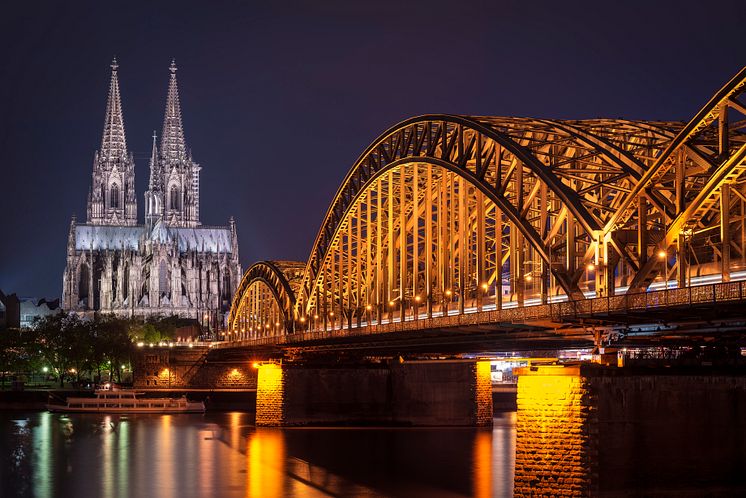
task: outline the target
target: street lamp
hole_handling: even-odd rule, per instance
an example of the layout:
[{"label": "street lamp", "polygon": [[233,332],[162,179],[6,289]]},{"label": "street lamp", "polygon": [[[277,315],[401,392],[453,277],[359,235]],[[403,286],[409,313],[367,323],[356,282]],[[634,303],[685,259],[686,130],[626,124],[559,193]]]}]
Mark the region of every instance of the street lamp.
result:
[{"label": "street lamp", "polygon": [[[668,289],[668,285],[667,262],[667,252],[663,249],[661,249],[658,253],[658,257],[661,261],[663,266],[664,279],[665,287],[666,292]],[[666,293],[665,295],[667,296],[667,292]]]}]

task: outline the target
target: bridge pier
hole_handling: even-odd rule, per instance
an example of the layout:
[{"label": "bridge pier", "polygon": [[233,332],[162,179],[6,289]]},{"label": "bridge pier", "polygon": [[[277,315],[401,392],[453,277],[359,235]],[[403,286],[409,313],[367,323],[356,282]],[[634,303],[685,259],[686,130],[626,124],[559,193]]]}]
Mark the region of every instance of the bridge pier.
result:
[{"label": "bridge pier", "polygon": [[369,363],[339,366],[267,363],[258,367],[256,419],[257,426],[279,426],[341,424],[383,424],[417,426],[489,426],[492,420],[492,399],[489,362],[467,361],[418,361],[399,363]]},{"label": "bridge pier", "polygon": [[542,366],[519,369],[516,430],[515,496],[619,496],[645,494],[652,489],[661,490],[661,496],[676,496],[685,491],[690,495],[706,495],[717,489],[722,496],[743,494],[746,490],[746,434],[741,426],[746,414],[746,375],[743,371],[681,368],[618,368],[593,365],[570,366]]}]

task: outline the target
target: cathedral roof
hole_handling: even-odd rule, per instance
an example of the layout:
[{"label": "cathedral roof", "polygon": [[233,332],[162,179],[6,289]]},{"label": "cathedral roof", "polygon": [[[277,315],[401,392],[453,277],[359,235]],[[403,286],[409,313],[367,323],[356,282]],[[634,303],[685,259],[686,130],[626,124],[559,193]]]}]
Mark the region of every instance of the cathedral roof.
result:
[{"label": "cathedral roof", "polygon": [[169,227],[159,221],[150,231],[145,225],[129,226],[81,225],[75,225],[75,242],[76,250],[117,250],[121,249],[140,250],[143,242],[147,239],[163,244],[171,244],[176,241],[181,252],[191,251],[215,253],[230,253],[232,249],[231,242],[231,230],[227,227],[197,227],[191,228]]}]

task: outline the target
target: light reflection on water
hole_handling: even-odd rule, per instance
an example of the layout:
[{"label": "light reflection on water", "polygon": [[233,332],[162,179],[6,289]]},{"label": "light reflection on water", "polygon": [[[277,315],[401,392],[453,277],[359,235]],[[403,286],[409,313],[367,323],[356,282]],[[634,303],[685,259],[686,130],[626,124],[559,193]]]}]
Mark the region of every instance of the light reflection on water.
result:
[{"label": "light reflection on water", "polygon": [[107,498],[130,496],[189,497],[193,496],[296,497],[339,496],[479,496],[508,496],[512,493],[515,444],[515,413],[496,419],[492,430],[453,428],[305,428],[274,429],[254,427],[253,414],[235,412],[200,415],[107,415],[85,414],[64,415],[41,412],[0,412],[0,480],[3,496],[99,496]]}]

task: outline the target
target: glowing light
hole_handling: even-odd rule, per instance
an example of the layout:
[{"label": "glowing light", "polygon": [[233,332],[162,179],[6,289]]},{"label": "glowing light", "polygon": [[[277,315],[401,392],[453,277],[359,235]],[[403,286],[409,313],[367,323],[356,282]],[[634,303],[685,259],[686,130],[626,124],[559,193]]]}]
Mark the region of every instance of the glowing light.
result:
[{"label": "glowing light", "polygon": [[333,312],[334,311],[330,312],[330,316],[332,317],[336,314]]},{"label": "glowing light", "polygon": [[48,366],[47,368],[46,366],[42,368],[42,371],[45,373],[49,372],[48,371]]},{"label": "glowing light", "polygon": [[301,317],[300,320],[301,323],[303,323],[307,320],[306,319],[305,317]]},{"label": "glowing light", "polygon": [[366,310],[371,311],[372,309],[372,307],[369,303],[366,307]]},{"label": "glowing light", "polygon": [[586,270],[593,271],[595,269],[595,265],[593,263],[589,263],[586,268],[588,269]]},{"label": "glowing light", "polygon": [[450,297],[452,295],[452,291],[450,289],[445,291],[445,295]]},{"label": "glowing light", "polygon": [[317,320],[318,320],[319,316],[318,314],[314,314],[314,319]]},{"label": "glowing light", "polygon": [[419,296],[415,296],[415,301],[419,303],[421,301],[421,297],[418,295]]},{"label": "glowing light", "polygon": [[527,274],[527,276],[526,274],[524,278],[525,280],[526,281],[530,281],[532,280],[532,276],[531,274]]},{"label": "glowing light", "polygon": [[481,287],[482,287],[482,289],[486,291],[487,289],[488,291],[489,286],[487,282],[483,283]]},{"label": "glowing light", "polygon": [[665,250],[660,250],[658,253],[658,258],[661,259],[661,260],[666,258],[667,256],[667,254]]},{"label": "glowing light", "polygon": [[276,322],[275,325],[275,326],[279,327],[280,326],[280,322]]},{"label": "glowing light", "polygon": [[76,369],[74,368],[72,368],[68,371],[73,374],[77,373],[76,372]]},{"label": "glowing light", "polygon": [[395,307],[395,303],[394,301],[390,301],[389,304],[389,306],[393,307],[394,305]]},{"label": "glowing light", "polygon": [[252,364],[252,368],[257,369],[260,367],[260,363],[258,362],[253,362]]},{"label": "glowing light", "polygon": [[137,345],[137,347],[142,347],[144,346],[144,342],[138,342]]}]

